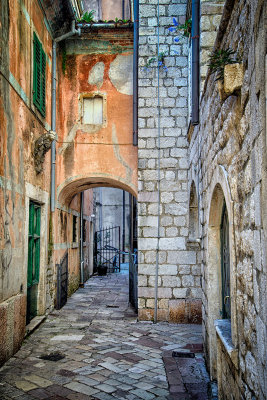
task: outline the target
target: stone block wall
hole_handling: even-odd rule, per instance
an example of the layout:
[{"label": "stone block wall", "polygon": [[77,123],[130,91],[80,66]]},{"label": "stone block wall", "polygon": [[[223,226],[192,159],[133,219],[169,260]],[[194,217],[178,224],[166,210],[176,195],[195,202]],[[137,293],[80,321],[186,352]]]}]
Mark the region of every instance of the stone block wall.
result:
[{"label": "stone block wall", "polygon": [[225,1],[226,0],[218,0],[214,1],[206,0],[201,0],[201,6],[200,29],[201,33],[200,38],[200,49],[201,47],[200,56],[200,64],[201,90],[202,92],[208,68],[207,63],[208,65],[209,55],[213,48],[219,27]]},{"label": "stone block wall", "polygon": [[[266,23],[263,18],[266,13],[266,2],[259,0],[253,2],[237,0],[233,2],[227,1],[225,5],[217,38],[214,48],[232,48],[239,57],[244,69],[244,77],[241,89],[221,98],[214,75],[207,75],[200,103],[200,125],[194,128],[189,149],[189,180],[195,178],[199,200],[202,272],[203,280],[203,316],[205,349],[212,378],[217,376],[219,381],[219,395],[221,399],[253,399],[265,399],[267,391],[266,358],[267,339],[266,260],[266,109],[266,52]],[[229,343],[216,336],[214,321],[222,318],[222,306],[220,277],[220,222],[223,200],[225,200],[229,218],[230,250],[231,324],[231,339]],[[237,354],[237,363],[232,362],[231,355],[233,351]]]},{"label": "stone block wall", "polygon": [[[174,41],[174,36],[169,33],[168,26],[172,25],[174,16],[181,24],[185,21],[186,1],[160,1],[159,9],[159,40],[157,34],[157,1],[140,0],[139,93],[138,169],[139,173],[138,215],[139,231],[138,235],[139,267],[138,275],[139,320],[154,320],[154,310],[156,262],[158,207],[158,127],[160,122],[160,221],[158,284],[158,320],[184,323],[201,321],[201,292],[200,271],[197,265],[197,251],[187,248],[188,230],[188,209],[189,205],[188,184],[188,164],[187,119],[188,71],[187,67],[188,51],[187,38],[181,38],[177,45]],[[160,44],[158,52],[165,52],[164,62],[168,70],[160,69],[158,83],[156,63],[147,71],[143,69],[151,57],[157,57],[157,43],[158,39]],[[160,101],[160,121],[158,116],[158,94]]]}]

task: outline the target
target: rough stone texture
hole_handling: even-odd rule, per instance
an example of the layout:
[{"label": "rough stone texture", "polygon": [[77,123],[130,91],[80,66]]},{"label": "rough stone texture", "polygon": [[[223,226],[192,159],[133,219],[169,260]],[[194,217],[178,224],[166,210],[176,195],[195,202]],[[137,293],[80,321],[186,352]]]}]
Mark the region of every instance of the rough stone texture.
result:
[{"label": "rough stone texture", "polygon": [[220,24],[221,17],[225,0],[219,0],[213,1],[201,0],[200,33],[201,31],[200,38],[200,77],[201,79],[200,88],[202,92],[208,69],[208,65],[209,55],[213,49],[214,44],[217,34],[218,29]]},{"label": "rough stone texture", "polygon": [[234,92],[235,90],[239,90],[242,86],[244,77],[244,72],[243,65],[238,63],[234,63],[236,64],[229,64],[225,66],[224,71],[224,90],[226,94],[230,94]]},{"label": "rough stone texture", "polygon": [[18,350],[24,337],[25,331],[25,324],[26,316],[25,312],[26,308],[26,297],[27,296],[20,294],[0,304],[0,322],[1,320],[0,329],[0,366],[5,361],[13,354]]},{"label": "rough stone texture", "polygon": [[[225,7],[219,32],[220,37],[217,46],[233,49],[240,58],[244,68],[244,78],[240,91],[225,98],[220,98],[214,75],[207,76],[200,102],[200,125],[194,128],[189,150],[189,181],[194,180],[199,198],[199,216],[200,220],[202,287],[204,292],[203,309],[204,344],[211,375],[219,380],[219,398],[224,399],[265,399],[267,391],[266,358],[267,339],[266,288],[266,197],[265,193],[266,181],[266,110],[265,105],[266,59],[261,49],[266,48],[266,23],[263,18],[266,13],[266,2],[259,0],[253,2],[236,0],[230,7],[231,13]],[[220,221],[224,198],[229,216],[230,252],[231,318],[232,345],[238,352],[238,369],[234,364],[224,343],[219,337],[217,341],[213,321],[221,318],[222,304],[220,293]]]},{"label": "rough stone texture", "polygon": [[169,34],[168,25],[172,24],[172,18],[176,17],[182,24],[186,10],[186,1],[182,1],[177,4],[171,4],[165,1],[160,1],[159,36],[160,52],[165,52],[164,63],[168,70],[160,68],[159,75],[159,88],[155,63],[147,72],[144,67],[151,57],[157,57],[157,7],[155,3],[148,5],[146,1],[140,1],[140,35],[139,58],[139,128],[138,132],[139,188],[138,198],[139,206],[139,237],[138,241],[139,257],[139,319],[150,320],[154,318],[156,261],[158,200],[158,126],[159,122],[157,106],[159,94],[160,110],[160,234],[159,244],[158,319],[174,322],[194,322],[199,323],[201,319],[201,307],[200,270],[196,270],[196,251],[187,248],[188,230],[188,171],[186,131],[187,99],[187,74],[188,39],[183,37],[177,45],[174,41],[174,36]]}]

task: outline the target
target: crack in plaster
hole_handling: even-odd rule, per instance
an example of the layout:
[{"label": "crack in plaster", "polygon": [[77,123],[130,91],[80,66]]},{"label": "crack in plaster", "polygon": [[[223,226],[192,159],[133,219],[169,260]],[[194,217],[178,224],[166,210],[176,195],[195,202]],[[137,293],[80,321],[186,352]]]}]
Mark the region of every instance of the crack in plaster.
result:
[{"label": "crack in plaster", "polygon": [[126,181],[131,182],[132,180],[133,171],[132,170],[130,167],[122,157],[120,153],[118,140],[117,137],[115,124],[113,124],[112,127],[112,138],[114,153],[116,157],[123,166],[125,167],[126,171]]}]

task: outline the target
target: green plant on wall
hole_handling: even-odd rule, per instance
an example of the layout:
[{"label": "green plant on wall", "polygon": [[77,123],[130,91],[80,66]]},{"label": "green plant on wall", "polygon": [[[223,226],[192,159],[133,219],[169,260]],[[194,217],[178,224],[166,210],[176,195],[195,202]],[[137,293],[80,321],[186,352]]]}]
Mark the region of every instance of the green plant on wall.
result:
[{"label": "green plant on wall", "polygon": [[78,24],[79,23],[84,23],[82,22],[89,23],[93,23],[94,21],[94,15],[96,11],[94,10],[93,10],[89,12],[86,12],[82,15],[80,19],[77,19]]},{"label": "green plant on wall", "polygon": [[[191,18],[186,20],[184,24],[179,24],[175,17],[174,19],[173,17],[173,24],[175,24],[167,29],[171,32],[179,32],[182,37],[189,37],[191,33],[192,25],[192,20]],[[178,42],[180,39],[180,37],[177,37],[173,39],[175,40],[173,41]]]},{"label": "green plant on wall", "polygon": [[143,69],[144,72],[148,72],[151,68],[155,68],[157,67],[161,68],[166,71],[168,70],[168,69],[164,62],[164,57],[166,56],[165,52],[160,52],[157,56],[148,58],[148,59]]},{"label": "green plant on wall", "polygon": [[235,53],[232,49],[228,48],[226,49],[220,49],[212,52],[209,57],[209,61],[208,65],[210,69],[211,73],[216,73],[216,81],[219,80],[224,80],[224,67],[229,64],[233,64],[237,62],[233,57]]}]

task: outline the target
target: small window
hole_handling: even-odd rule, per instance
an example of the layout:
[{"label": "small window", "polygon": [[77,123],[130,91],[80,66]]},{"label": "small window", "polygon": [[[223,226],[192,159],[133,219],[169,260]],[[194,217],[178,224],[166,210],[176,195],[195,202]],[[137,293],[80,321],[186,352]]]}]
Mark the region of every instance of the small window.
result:
[{"label": "small window", "polygon": [[45,99],[46,101],[45,95],[46,73],[46,56],[41,44],[37,37],[37,36],[34,32],[34,45],[33,64],[34,62],[33,69],[33,102],[34,104],[40,112],[43,117],[45,116]]},{"label": "small window", "polygon": [[99,96],[94,96],[96,97],[84,98],[83,99],[83,123],[85,124],[98,125],[102,125],[103,123],[103,98]]},{"label": "small window", "polygon": [[86,242],[86,221],[87,220],[83,219],[83,223],[82,227],[83,233],[83,242]]},{"label": "small window", "polygon": [[73,214],[73,223],[72,238],[72,242],[75,243],[77,242],[77,216],[74,216]]}]

